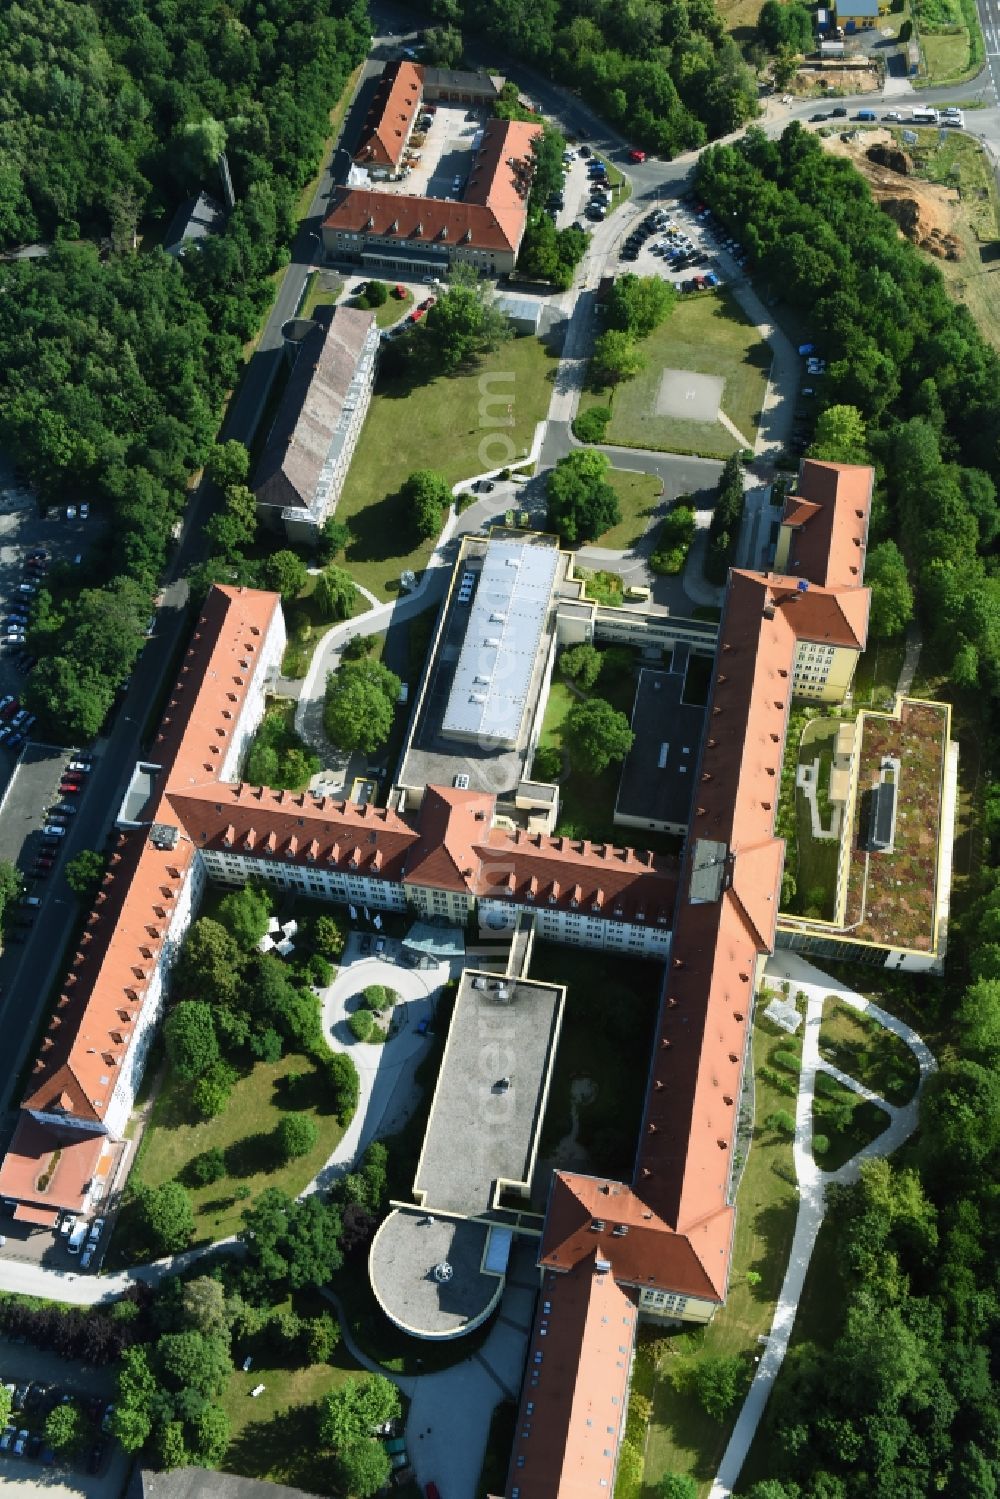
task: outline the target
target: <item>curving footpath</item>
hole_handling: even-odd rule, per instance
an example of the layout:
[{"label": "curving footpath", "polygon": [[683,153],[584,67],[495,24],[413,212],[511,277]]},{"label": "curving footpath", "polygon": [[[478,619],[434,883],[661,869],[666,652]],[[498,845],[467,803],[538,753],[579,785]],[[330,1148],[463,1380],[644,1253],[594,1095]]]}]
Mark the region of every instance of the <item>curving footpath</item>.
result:
[{"label": "curving footpath", "polygon": [[[792,952],[780,951],[768,962],[767,975],[773,981],[790,980],[794,988],[807,994],[807,1006],[797,1101],[793,1155],[800,1196],[796,1224],[788,1263],[767,1342],[710,1491],[709,1499],[724,1499],[731,1494],[747,1456],[786,1353],[811,1256],[825,1212],[825,1193],[829,1183],[850,1184],[858,1179],[863,1160],[889,1154],[899,1148],[918,1127],[920,1092],[938,1064],[926,1044],[911,1028],[858,993],[843,988],[837,981]],[[819,1057],[819,1038],[824,1000],[830,996],[869,1016],[899,1037],[915,1055],[921,1072],[914,1097],[903,1107],[894,1106]],[[885,1111],[891,1121],[880,1135],[835,1172],[824,1172],[817,1166],[812,1151],[812,1111],[816,1071],[825,1071]]]}]

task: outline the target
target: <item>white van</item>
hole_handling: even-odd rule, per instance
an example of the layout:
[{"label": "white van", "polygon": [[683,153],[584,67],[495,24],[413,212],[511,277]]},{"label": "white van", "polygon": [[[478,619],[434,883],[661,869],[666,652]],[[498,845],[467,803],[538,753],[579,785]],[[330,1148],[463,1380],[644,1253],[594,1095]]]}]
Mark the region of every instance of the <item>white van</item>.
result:
[{"label": "white van", "polygon": [[81,1220],[74,1228],[67,1242],[67,1247],[70,1254],[75,1255],[79,1254],[88,1236],[89,1227],[86,1221]]}]

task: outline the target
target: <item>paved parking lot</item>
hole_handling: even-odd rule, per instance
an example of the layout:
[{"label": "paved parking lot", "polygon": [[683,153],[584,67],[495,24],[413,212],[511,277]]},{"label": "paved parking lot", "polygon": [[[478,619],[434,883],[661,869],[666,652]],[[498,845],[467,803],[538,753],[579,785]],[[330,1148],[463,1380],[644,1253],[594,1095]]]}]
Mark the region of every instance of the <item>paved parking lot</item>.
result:
[{"label": "paved parking lot", "polygon": [[41,850],[41,829],[48,812],[64,800],[67,805],[77,801],[84,792],[61,799],[58,789],[63,772],[73,758],[74,751],[29,743],[15,766],[0,803],[0,858],[16,864],[21,868],[30,884],[35,857]]},{"label": "paved parking lot", "polygon": [[[48,1499],[82,1499],[118,1499],[131,1461],[116,1444],[109,1444],[109,1452],[101,1472],[95,1475],[74,1471],[60,1464],[49,1467],[37,1461],[0,1454],[0,1483],[4,1496],[44,1495]],[[0,1376],[3,1382],[19,1384],[34,1380],[54,1384],[61,1390],[87,1399],[97,1396],[114,1399],[116,1378],[108,1368],[82,1365],[28,1345],[0,1339]],[[20,1413],[12,1413],[12,1424],[20,1424]],[[38,1430],[37,1420],[27,1425]]]},{"label": "paved parking lot", "polygon": [[[682,206],[672,204],[660,210],[666,215],[666,222],[651,233],[644,241],[635,260],[622,259],[620,253],[625,243],[619,244],[618,273],[630,272],[641,276],[658,275],[677,284],[697,275],[713,274],[720,285],[732,283],[741,278],[741,270],[731,253],[725,247],[722,231],[709,228],[699,220],[694,212]],[[675,269],[658,249],[669,241],[685,249],[688,241],[695,255],[706,257],[701,263]]]}]

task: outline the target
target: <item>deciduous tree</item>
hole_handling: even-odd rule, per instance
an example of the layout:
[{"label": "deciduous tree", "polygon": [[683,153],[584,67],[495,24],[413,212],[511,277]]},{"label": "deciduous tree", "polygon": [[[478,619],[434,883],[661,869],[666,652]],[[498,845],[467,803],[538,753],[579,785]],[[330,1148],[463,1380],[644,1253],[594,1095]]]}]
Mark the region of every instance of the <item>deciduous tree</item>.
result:
[{"label": "deciduous tree", "polygon": [[283,1117],[279,1123],[277,1131],[279,1149],[283,1160],[290,1161],[306,1155],[314,1148],[318,1137],[317,1129],[313,1120],[306,1115],[296,1114],[288,1114]]},{"label": "deciduous tree", "polygon": [[358,749],[371,753],[385,743],[391,730],[396,703],[400,689],[400,679],[379,661],[366,660],[346,663],[328,677],[324,715],[324,726],[328,735],[338,747],[349,750]]},{"label": "deciduous tree", "polygon": [[352,1377],[327,1395],[322,1402],[319,1423],[319,1436],[324,1445],[339,1451],[371,1436],[376,1427],[397,1417],[401,1409],[398,1389],[393,1383],[381,1375],[373,1375],[364,1379]]},{"label": "deciduous tree", "polygon": [[548,476],[547,489],[549,524],[570,545],[596,538],[620,522],[622,516],[617,496],[607,479],[611,464],[605,454],[591,450],[578,450],[560,460]]},{"label": "deciduous tree", "polygon": [[104,875],[105,860],[103,855],[93,850],[82,850],[65,866],[65,875],[67,883],[74,892],[81,896],[88,896],[100,883]]},{"label": "deciduous tree", "polygon": [[564,743],[568,748],[572,765],[590,775],[599,775],[614,761],[623,759],[631,747],[634,737],[626,715],[616,710],[605,699],[593,698],[587,701],[575,703],[564,720]]},{"label": "deciduous tree", "polygon": [[613,387],[639,374],[645,365],[645,358],[630,334],[616,329],[608,329],[595,340],[590,369],[591,381],[596,388]]}]

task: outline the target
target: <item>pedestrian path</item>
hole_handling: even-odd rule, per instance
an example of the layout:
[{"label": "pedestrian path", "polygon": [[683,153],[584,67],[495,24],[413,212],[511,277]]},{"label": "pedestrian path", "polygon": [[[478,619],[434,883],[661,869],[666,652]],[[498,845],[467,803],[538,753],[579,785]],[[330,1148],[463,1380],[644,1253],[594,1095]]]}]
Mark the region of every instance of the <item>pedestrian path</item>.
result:
[{"label": "pedestrian path", "polygon": [[[825,1193],[829,1183],[849,1184],[857,1180],[863,1160],[889,1154],[899,1148],[918,1126],[920,1091],[938,1065],[926,1044],[909,1026],[792,952],[779,951],[768,961],[767,977],[777,984],[787,979],[797,991],[805,992],[807,1006],[796,1108],[793,1156],[799,1192],[799,1206],[789,1259],[769,1334],[744,1405],[740,1411],[709,1494],[709,1499],[727,1499],[737,1482],[787,1351],[810,1260],[825,1213]],[[819,1039],[824,1001],[831,996],[877,1021],[906,1043],[917,1059],[920,1071],[917,1091],[908,1105],[895,1107],[819,1056]],[[838,1170],[827,1174],[817,1166],[812,1150],[812,1113],[816,1071],[826,1071],[886,1112],[890,1122],[880,1135]]]}]

